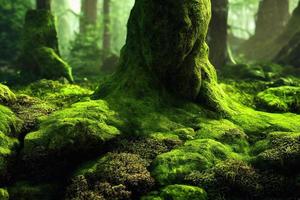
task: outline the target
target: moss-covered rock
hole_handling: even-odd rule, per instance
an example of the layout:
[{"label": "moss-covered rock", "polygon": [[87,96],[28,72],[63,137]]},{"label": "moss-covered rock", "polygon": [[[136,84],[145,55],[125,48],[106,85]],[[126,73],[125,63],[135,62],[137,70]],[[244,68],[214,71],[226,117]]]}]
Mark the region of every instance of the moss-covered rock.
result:
[{"label": "moss-covered rock", "polygon": [[231,158],[237,158],[241,159],[241,156],[233,152],[232,148],[228,145],[224,145],[221,143],[214,140],[208,139],[199,139],[186,142],[182,147],[178,148],[166,153],[160,155],[154,160],[152,174],[160,184],[165,185],[172,183],[180,183],[184,178],[187,175],[193,171],[202,171],[206,170],[210,168],[219,162]]},{"label": "moss-covered rock", "polygon": [[9,200],[9,195],[6,189],[0,188],[0,199],[3,200]]},{"label": "moss-covered rock", "polygon": [[274,112],[291,112],[300,113],[300,87],[286,86],[280,86],[282,87],[271,88],[259,93],[256,98],[256,103],[259,108],[269,110],[267,111]]},{"label": "moss-covered rock", "polygon": [[255,156],[253,160],[254,165],[260,168],[267,170],[271,168],[289,174],[293,174],[297,172],[299,173],[300,161],[300,133],[286,132],[273,132],[275,133],[270,133],[266,139],[257,142],[253,147],[252,151]]},{"label": "moss-covered rock", "polygon": [[[148,164],[146,160],[142,159],[136,154],[122,153],[109,153],[95,161],[91,162],[87,164],[81,168],[76,172],[76,176],[83,176],[91,187],[89,188],[96,193],[100,194],[108,199],[109,194],[108,190],[117,190],[118,187],[125,192],[132,198],[137,197],[150,191],[154,184],[154,179],[150,176],[150,172],[147,170]],[[103,183],[101,185],[106,187],[102,188],[96,183]]]},{"label": "moss-covered rock", "polygon": [[11,104],[16,100],[16,96],[15,95],[7,86],[0,84],[0,103],[3,104]]},{"label": "moss-covered rock", "polygon": [[201,188],[192,186],[184,185],[169,185],[161,190],[160,192],[153,192],[148,195],[141,198],[143,200],[170,200],[168,199],[177,200],[205,200],[207,199],[207,195],[205,191]]},{"label": "moss-covered rock", "polygon": [[35,132],[30,133],[25,137],[24,146],[24,155],[34,155],[37,151],[35,150],[42,148],[47,152],[62,155],[69,155],[76,152],[80,153],[88,153],[91,151],[100,150],[105,142],[114,138],[120,134],[120,131],[112,125],[118,123],[116,116],[116,113],[110,110],[106,102],[98,100],[100,101],[91,101],[74,104],[69,108],[55,112],[49,116],[41,119],[40,129]]},{"label": "moss-covered rock", "polygon": [[70,66],[61,59],[58,48],[58,43],[57,34],[56,30],[54,17],[49,10],[40,9],[38,10],[29,10],[26,15],[24,29],[23,43],[23,47],[21,55],[19,61],[21,65],[22,75],[27,77],[27,79],[42,79],[40,78],[57,79],[63,77],[67,79],[72,83],[73,79]]}]

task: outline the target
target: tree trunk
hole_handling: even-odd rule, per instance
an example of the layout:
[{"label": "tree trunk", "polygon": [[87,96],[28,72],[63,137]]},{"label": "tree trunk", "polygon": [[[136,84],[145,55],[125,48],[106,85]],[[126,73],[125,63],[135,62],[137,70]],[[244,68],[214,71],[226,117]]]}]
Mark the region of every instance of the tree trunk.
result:
[{"label": "tree trunk", "polygon": [[217,83],[217,78],[215,70],[208,60],[208,47],[206,43],[206,37],[211,14],[210,0],[183,0],[179,1],[169,0],[136,0],[128,22],[128,28],[126,44],[121,52],[120,65],[116,73],[112,76],[110,80],[100,86],[95,94],[96,97],[104,97],[110,94],[118,94],[131,95],[137,98],[143,98],[156,95],[160,98],[167,98],[166,94],[174,95],[174,98],[190,100],[200,103],[216,111],[224,112],[226,105],[223,101],[223,93]]},{"label": "tree trunk", "polygon": [[36,5],[37,9],[40,9],[51,10],[51,0],[36,0]]},{"label": "tree trunk", "polygon": [[87,26],[91,26],[89,25],[95,26],[97,22],[97,0],[82,0],[81,6],[81,10],[82,16],[80,20],[80,32],[82,33],[86,32],[86,30]]},{"label": "tree trunk", "polygon": [[289,0],[262,0],[260,3],[256,21],[256,26],[255,35],[248,40],[244,45],[242,45],[241,51],[245,56],[247,58],[251,60],[269,61],[276,55],[276,51],[275,47],[279,45],[273,43],[273,41],[281,34],[290,17],[289,10]]},{"label": "tree trunk", "polygon": [[255,33],[256,37],[260,39],[264,39],[272,37],[272,35],[276,35],[280,34],[280,33],[285,26],[288,21],[290,15],[289,14],[289,0],[264,0],[260,2],[259,9],[257,15],[256,28]]},{"label": "tree trunk", "polygon": [[210,60],[215,67],[220,68],[226,64],[228,55],[227,54],[227,35],[228,13],[228,8],[229,10],[228,0],[213,0],[211,1],[212,5],[212,17],[209,28],[208,38],[208,42],[210,49]]},{"label": "tree trunk", "polygon": [[103,33],[103,50],[104,58],[103,56],[104,60],[110,52],[111,50],[111,40],[110,25],[111,21],[110,16],[110,7],[111,1],[109,0],[103,0],[103,24],[104,28]]},{"label": "tree trunk", "polygon": [[300,67],[300,22],[299,24],[300,18],[300,1],[298,5],[298,6],[294,11],[292,16],[282,34],[275,40],[274,45],[277,44],[276,48],[277,52],[276,56],[274,57],[274,61],[277,62],[284,64],[292,65],[298,67]]}]

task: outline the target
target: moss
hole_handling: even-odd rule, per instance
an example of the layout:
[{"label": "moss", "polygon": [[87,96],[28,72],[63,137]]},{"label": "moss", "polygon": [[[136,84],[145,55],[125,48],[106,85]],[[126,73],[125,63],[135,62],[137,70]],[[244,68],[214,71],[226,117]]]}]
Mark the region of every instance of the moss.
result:
[{"label": "moss", "polygon": [[0,132],[10,136],[14,136],[18,134],[20,131],[22,121],[16,117],[14,113],[8,108],[4,106],[0,105]]},{"label": "moss", "polygon": [[0,188],[0,199],[3,200],[9,200],[9,195],[6,189]]},{"label": "moss", "polygon": [[299,158],[300,152],[300,133],[286,132],[275,132],[269,134],[265,140],[258,141],[254,146],[252,150],[254,157],[253,161],[254,165],[258,167],[263,169],[267,169],[271,168],[288,174],[292,174],[299,171],[300,161],[299,163],[300,156]]},{"label": "moss", "polygon": [[90,185],[94,185],[95,186],[97,182],[104,183],[106,182],[113,186],[123,185],[124,186],[123,190],[127,190],[135,196],[138,195],[138,196],[149,192],[154,185],[154,179],[150,176],[150,172],[148,172],[147,168],[149,164],[145,160],[140,158],[137,154],[123,153],[109,153],[100,158],[92,162],[87,164],[81,168],[76,172],[76,176],[82,175],[86,178]]},{"label": "moss", "polygon": [[160,155],[154,160],[152,174],[160,184],[164,185],[172,183],[178,183],[183,180],[184,177],[193,171],[202,171],[206,170],[210,168],[219,162],[225,160],[229,158],[233,158],[242,159],[242,157],[234,152],[229,145],[224,145],[216,141],[209,139],[199,139],[186,142],[183,146],[166,153]]},{"label": "moss", "polygon": [[57,34],[55,25],[55,21],[53,16],[50,11],[44,10],[29,10],[26,15],[24,29],[23,43],[23,47],[21,55],[19,60],[22,67],[21,69],[22,75],[34,80],[44,78],[53,79],[57,79],[63,77],[67,79],[72,83],[73,79],[70,66],[61,59],[59,54]]},{"label": "moss", "polygon": [[3,184],[6,179],[5,178],[7,177],[8,173],[8,166],[9,162],[12,157],[12,156],[16,155],[16,148],[17,148],[19,144],[18,140],[7,136],[0,131],[0,180],[0,184]]},{"label": "moss", "polygon": [[49,116],[41,119],[41,123],[39,128],[37,131],[30,133],[25,137],[24,144],[24,154],[33,156],[38,148],[43,148],[46,153],[52,153],[60,155],[67,155],[75,153],[73,152],[84,153],[94,152],[96,150],[101,150],[104,143],[114,138],[120,134],[119,130],[111,125],[119,123],[115,113],[110,110],[106,102],[98,100],[100,101],[91,101],[74,104],[69,108],[55,112]]},{"label": "moss", "polygon": [[265,109],[271,112],[293,112],[300,113],[300,97],[299,99],[300,91],[300,87],[286,86],[281,86],[283,87],[270,88],[258,94],[256,98],[257,106],[263,109]]},{"label": "moss", "polygon": [[48,200],[57,199],[59,194],[57,193],[59,186],[56,184],[43,183],[41,184],[36,184],[29,182],[18,182],[12,186],[8,188],[9,195],[11,200],[41,200],[39,199]]},{"label": "moss", "polygon": [[19,89],[18,93],[26,94],[30,96],[38,97],[42,100],[49,102],[60,107],[66,107],[72,104],[82,100],[89,99],[88,97],[92,94],[92,91],[88,89],[83,88],[79,86],[70,84],[65,84],[58,81],[46,80],[45,79],[33,83],[23,88]]},{"label": "moss", "polygon": [[121,152],[127,153],[136,154],[140,156],[142,158],[150,161],[160,154],[164,153],[169,151],[175,147],[181,144],[181,141],[177,139],[172,139],[168,138],[160,140],[159,139],[147,138],[135,138],[131,139],[121,139],[115,143],[111,144],[116,148],[112,148],[114,152],[123,153]]},{"label": "moss", "polygon": [[16,96],[15,95],[7,86],[0,84],[0,103],[5,104],[11,104],[16,100]]},{"label": "moss", "polygon": [[253,198],[260,195],[263,188],[260,182],[260,174],[257,173],[254,168],[241,161],[228,159],[230,160],[223,161],[217,164],[212,168],[205,172],[201,172],[195,171],[184,178],[190,184],[205,188],[208,193],[209,199],[217,199],[218,196],[232,197],[247,198]]},{"label": "moss", "polygon": [[185,199],[194,200],[205,200],[207,199],[207,195],[205,191],[201,188],[192,186],[184,185],[169,185],[161,190],[160,192],[154,192],[151,194],[150,192],[149,196],[145,196],[140,199],[145,200],[166,200],[170,199],[177,200],[187,200]]}]

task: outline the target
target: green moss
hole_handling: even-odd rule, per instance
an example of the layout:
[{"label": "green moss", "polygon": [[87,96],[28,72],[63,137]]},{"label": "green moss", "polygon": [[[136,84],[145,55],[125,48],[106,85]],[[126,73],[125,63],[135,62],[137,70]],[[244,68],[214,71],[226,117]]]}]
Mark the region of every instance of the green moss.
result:
[{"label": "green moss", "polygon": [[256,98],[257,106],[260,108],[265,109],[271,112],[293,112],[300,113],[300,87],[286,86],[281,86],[283,87],[270,88],[258,94]]},{"label": "green moss", "polygon": [[267,169],[271,168],[282,171],[289,174],[296,172],[299,172],[300,160],[300,133],[292,132],[276,132],[268,134],[265,140],[258,141],[253,147],[252,151],[255,156],[253,162],[256,166],[260,168]]},{"label": "green moss", "polygon": [[22,76],[29,77],[26,79],[32,79],[34,80],[44,78],[53,79],[57,79],[63,77],[67,79],[72,83],[73,79],[70,66],[60,58],[58,47],[58,43],[57,34],[56,30],[54,17],[50,11],[44,10],[38,9],[40,10],[29,10],[26,15],[24,29],[23,43],[23,47],[21,55],[19,60],[21,65]]},{"label": "green moss", "polygon": [[114,112],[110,110],[106,102],[98,100],[100,101],[91,101],[74,104],[69,108],[55,112],[49,116],[41,119],[40,127],[37,131],[30,133],[25,137],[24,144],[24,153],[30,155],[34,155],[37,149],[43,148],[46,154],[51,152],[55,154],[64,155],[73,154],[74,152],[83,153],[88,153],[91,151],[100,150],[105,142],[114,138],[120,134],[119,130],[111,124],[118,124],[119,122]]},{"label": "green moss", "polygon": [[0,188],[0,199],[3,200],[9,200],[9,195],[6,189]]},{"label": "green moss", "polygon": [[16,100],[16,96],[15,95],[7,86],[0,84],[0,103],[5,104],[11,104]]},{"label": "green moss", "polygon": [[160,184],[164,185],[172,183],[177,183],[183,180],[184,177],[193,171],[202,171],[206,170],[210,168],[219,162],[227,159],[232,158],[242,159],[241,156],[233,152],[232,148],[228,145],[224,145],[219,142],[209,139],[199,139],[186,142],[182,147],[160,155],[154,160],[153,165],[153,169],[152,174]]},{"label": "green moss", "polygon": [[24,88],[20,88],[18,92],[18,93],[27,94],[27,95],[37,97],[43,100],[54,104],[60,107],[65,107],[82,100],[89,99],[88,97],[92,94],[92,91],[88,89],[83,88],[79,86],[70,84],[64,84],[58,81],[46,80],[45,79],[33,83],[29,85]]},{"label": "green moss", "polygon": [[170,200],[168,199],[177,200],[188,200],[186,199],[193,200],[205,200],[207,199],[207,195],[205,191],[201,188],[192,186],[184,185],[169,185],[161,190],[160,192],[154,192],[151,194],[150,192],[149,196],[142,197],[142,200]]},{"label": "green moss", "polygon": [[15,115],[10,109],[4,106],[0,105],[0,132],[3,132],[4,134],[12,136],[17,134],[18,133],[19,133],[21,127],[21,123],[22,123]]},{"label": "green moss", "polygon": [[43,199],[44,200],[48,200],[57,199],[59,194],[57,193],[59,186],[60,185],[54,184],[50,184],[46,183],[36,184],[29,182],[18,182],[12,186],[8,188],[9,195],[11,200],[39,200]]},{"label": "green moss", "polygon": [[90,185],[95,185],[97,182],[104,183],[106,182],[113,186],[123,185],[129,191],[134,195],[141,195],[149,192],[154,185],[154,179],[150,175],[150,173],[147,169],[148,165],[149,165],[147,161],[143,159],[139,156],[135,154],[125,153],[108,153],[102,157],[85,165],[76,172],[76,176],[82,175],[86,178]]}]

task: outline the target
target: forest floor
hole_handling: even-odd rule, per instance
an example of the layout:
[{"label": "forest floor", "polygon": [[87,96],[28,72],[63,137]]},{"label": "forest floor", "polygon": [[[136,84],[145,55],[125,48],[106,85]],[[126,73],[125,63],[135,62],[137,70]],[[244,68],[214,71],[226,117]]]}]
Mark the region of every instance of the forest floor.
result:
[{"label": "forest floor", "polygon": [[230,114],[221,118],[213,112],[194,103],[174,100],[163,101],[147,98],[135,99],[123,94],[118,98],[93,99],[93,92],[99,84],[99,77],[88,79],[78,79],[77,84],[70,84],[59,81],[42,80],[26,85],[13,85],[8,88],[0,83],[0,189],[0,199],[34,200],[61,199],[138,199],[149,200],[188,199],[192,200],[217,199],[300,199],[300,79],[293,76],[280,76],[278,72],[279,67],[269,66],[270,70],[265,66],[249,70],[245,65],[237,67],[245,71],[235,72],[227,70],[219,81],[231,110]]}]

